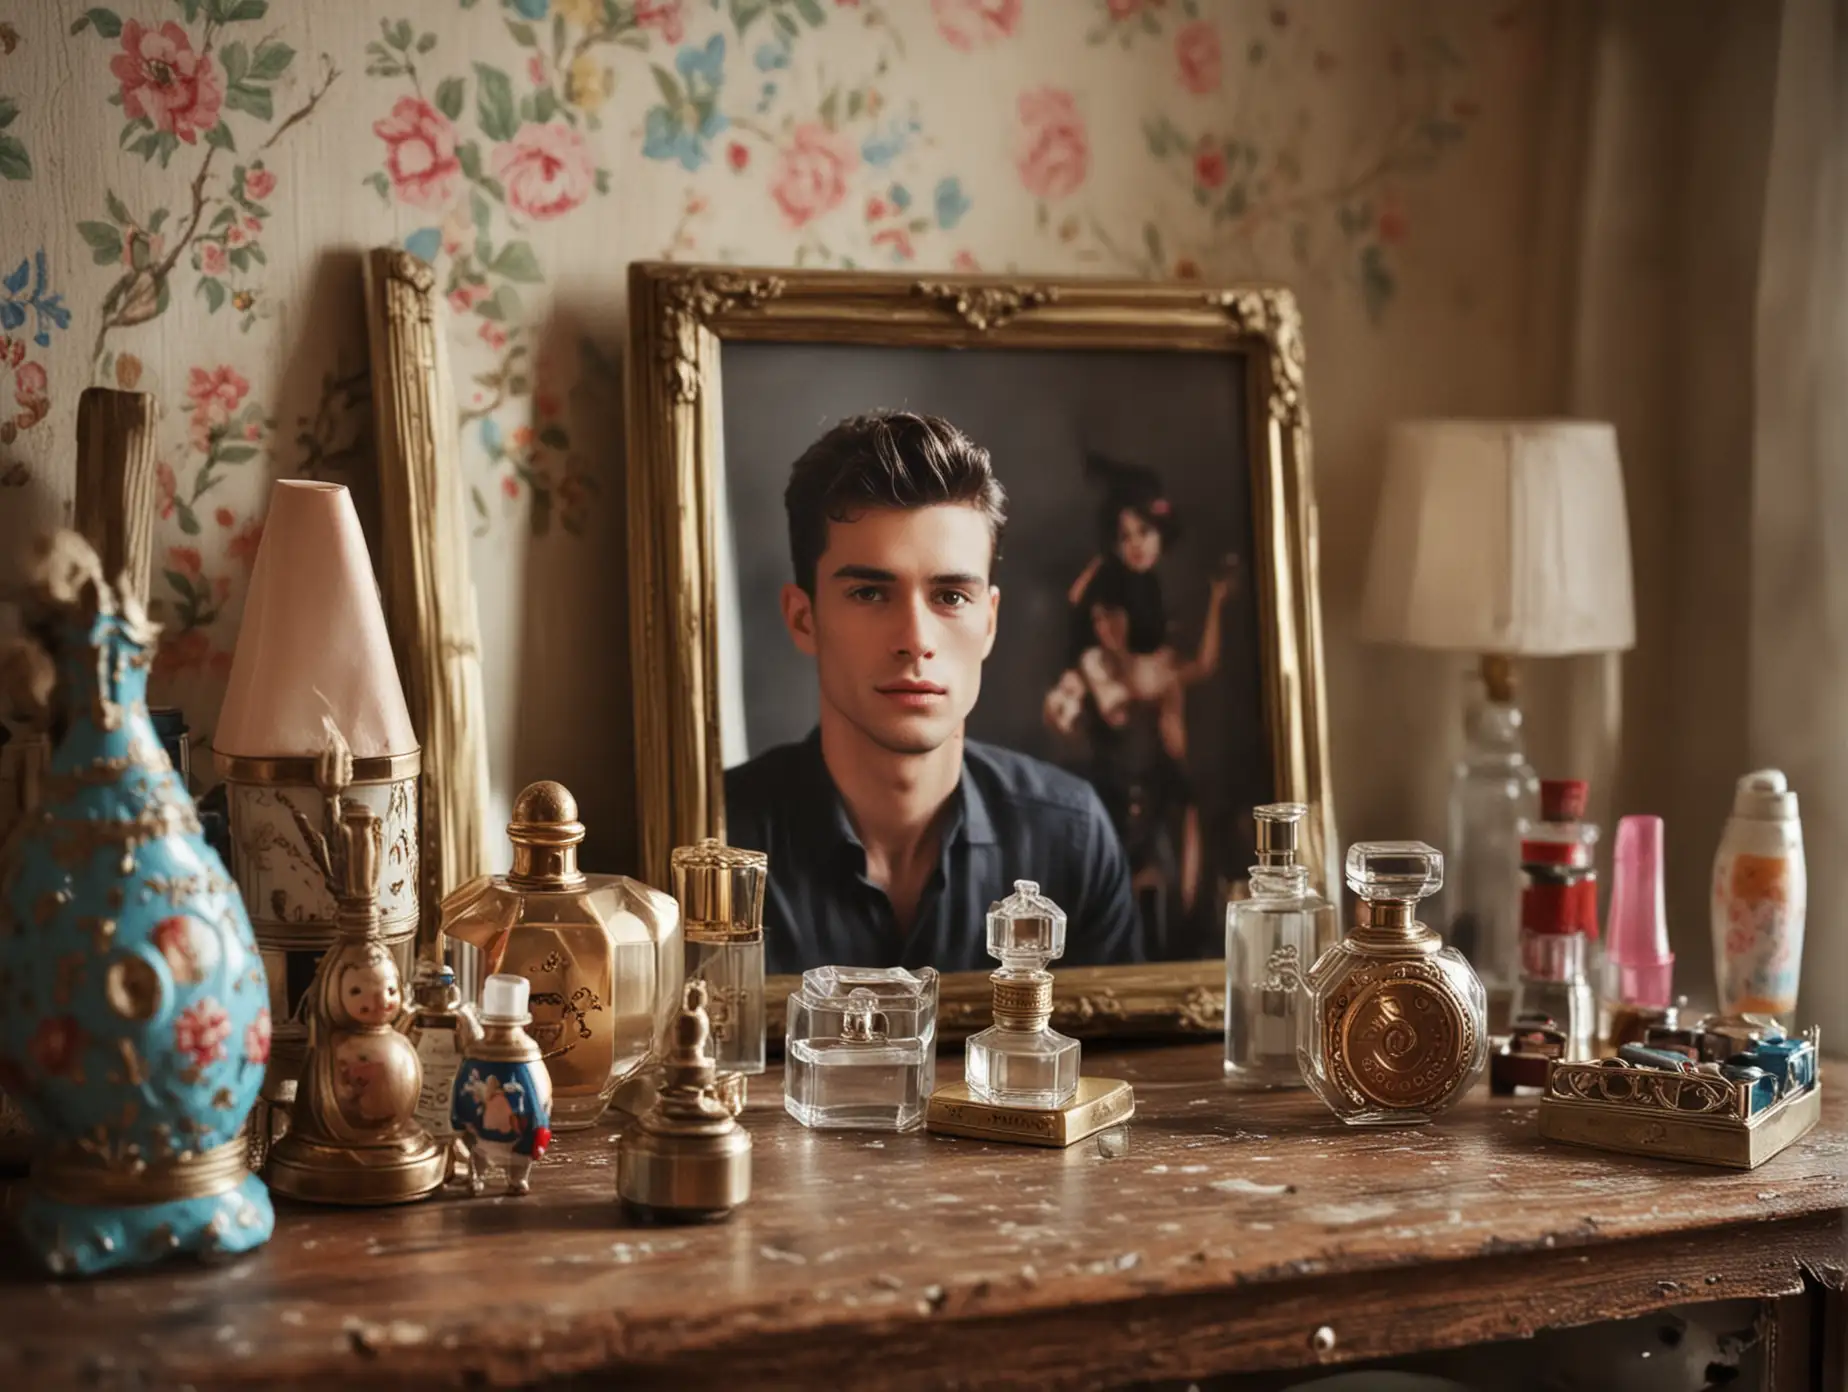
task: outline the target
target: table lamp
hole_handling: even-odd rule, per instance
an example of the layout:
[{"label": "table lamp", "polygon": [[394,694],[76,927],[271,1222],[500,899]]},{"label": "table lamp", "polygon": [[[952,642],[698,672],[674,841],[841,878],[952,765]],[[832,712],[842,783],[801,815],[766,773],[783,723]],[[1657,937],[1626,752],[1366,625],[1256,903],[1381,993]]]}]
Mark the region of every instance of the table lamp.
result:
[{"label": "table lamp", "polygon": [[1512,987],[1518,975],[1520,826],[1538,813],[1538,779],[1524,756],[1512,658],[1624,651],[1635,645],[1629,529],[1615,428],[1599,421],[1454,420],[1403,421],[1390,430],[1363,607],[1364,638],[1478,655],[1483,692],[1466,713],[1465,755],[1456,767],[1449,803],[1450,892],[1445,931],[1491,989]]}]

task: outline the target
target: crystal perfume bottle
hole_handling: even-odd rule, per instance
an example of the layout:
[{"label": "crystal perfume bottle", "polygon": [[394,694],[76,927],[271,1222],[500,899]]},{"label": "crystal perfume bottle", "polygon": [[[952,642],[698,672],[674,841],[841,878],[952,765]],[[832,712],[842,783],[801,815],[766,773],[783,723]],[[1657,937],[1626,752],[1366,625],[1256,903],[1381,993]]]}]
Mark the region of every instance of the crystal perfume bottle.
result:
[{"label": "crystal perfume bottle", "polygon": [[1459,1099],[1480,1075],[1487,1058],[1486,992],[1465,958],[1416,917],[1416,905],[1442,887],[1443,857],[1422,842],[1373,842],[1352,845],[1346,859],[1346,882],[1359,899],[1356,929],[1317,960],[1306,981],[1309,1001],[1300,1059],[1304,1078],[1341,1120],[1354,1125],[1408,1125],[1428,1123]]},{"label": "crystal perfume bottle", "polygon": [[671,855],[672,893],[681,906],[686,938],[686,979],[706,982],[716,1069],[723,1073],[761,1074],[765,1068],[766,1025],[762,910],[768,871],[767,856],[762,852],[732,847],[707,837],[694,845],[675,848]]},{"label": "crystal perfume bottle", "polygon": [[1064,954],[1067,915],[1054,903],[1040,894],[1036,881],[1016,880],[1013,895],[992,905],[986,919],[988,953],[1003,963],[992,975],[994,1024],[966,1042],[965,1081],[977,1100],[1002,1105],[1041,1109],[1061,1108],[1073,1100],[1079,1081],[1080,1043],[1050,1029],[1053,979],[1045,964]]},{"label": "crystal perfume bottle", "polygon": [[938,973],[928,966],[916,975],[902,968],[823,967],[804,972],[800,989],[789,996],[786,1030],[785,1109],[806,1127],[908,1131],[923,1123],[926,1104],[935,1086],[935,1044]]},{"label": "crystal perfume bottle", "polygon": [[1456,766],[1449,800],[1448,881],[1443,894],[1446,937],[1469,961],[1490,989],[1512,989],[1518,974],[1521,829],[1539,812],[1539,781],[1522,748],[1522,712],[1515,702],[1511,668],[1506,658],[1484,658],[1481,692],[1466,709],[1464,755]]},{"label": "crystal perfume bottle", "polygon": [[564,786],[550,781],[531,784],[515,800],[508,831],[513,844],[513,866],[507,874],[473,879],[452,892],[442,905],[442,932],[452,940],[464,1000],[473,1000],[481,977],[496,973],[518,974],[530,983],[531,1034],[540,1046],[554,1089],[552,1125],[562,1131],[587,1127],[599,1119],[616,1088],[642,1067],[652,1051],[664,1045],[679,1008],[684,964],[678,908],[668,896],[627,877],[581,872],[576,853],[584,835],[575,800]]},{"label": "crystal perfume bottle", "polygon": [[1232,1085],[1253,1090],[1304,1086],[1297,1058],[1300,997],[1291,977],[1319,959],[1340,937],[1334,907],[1310,886],[1307,868],[1297,862],[1298,838],[1308,808],[1302,803],[1277,803],[1254,808],[1258,864],[1250,868],[1250,897],[1227,904],[1225,959],[1226,963],[1225,1074]]}]

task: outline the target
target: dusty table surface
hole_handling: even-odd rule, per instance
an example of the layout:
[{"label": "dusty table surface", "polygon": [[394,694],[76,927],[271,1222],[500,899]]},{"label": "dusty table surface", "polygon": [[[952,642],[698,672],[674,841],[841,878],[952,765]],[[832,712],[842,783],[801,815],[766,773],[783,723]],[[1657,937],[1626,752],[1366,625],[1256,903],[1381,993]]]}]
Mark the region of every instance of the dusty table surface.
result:
[{"label": "dusty table surface", "polygon": [[[746,1121],[756,1141],[755,1198],[727,1224],[693,1229],[628,1226],[614,1198],[613,1125],[561,1137],[525,1197],[447,1198],[389,1210],[330,1210],[282,1203],[269,1246],[226,1267],[178,1263],[90,1283],[42,1280],[14,1248],[0,1262],[0,1387],[287,1386],[360,1379],[366,1387],[500,1384],[619,1373],[624,1387],[852,1385],[865,1387],[1081,1387],[1375,1357],[1497,1338],[1708,1299],[1790,1294],[1809,1279],[1838,1289],[1848,1274],[1848,1097],[1834,1090],[1817,1129],[1756,1171],[1735,1172],[1553,1145],[1536,1137],[1536,1101],[1475,1094],[1437,1126],[1380,1132],[1345,1128],[1305,1092],[1249,1096],[1224,1087],[1217,1045],[1086,1050],[1085,1072],[1130,1079],[1138,1098],[1127,1154],[1109,1159],[1092,1140],[1058,1151],[929,1136],[805,1131],[782,1113],[778,1071],[754,1082]],[[941,1059],[940,1080],[961,1067],[953,1047]]]}]

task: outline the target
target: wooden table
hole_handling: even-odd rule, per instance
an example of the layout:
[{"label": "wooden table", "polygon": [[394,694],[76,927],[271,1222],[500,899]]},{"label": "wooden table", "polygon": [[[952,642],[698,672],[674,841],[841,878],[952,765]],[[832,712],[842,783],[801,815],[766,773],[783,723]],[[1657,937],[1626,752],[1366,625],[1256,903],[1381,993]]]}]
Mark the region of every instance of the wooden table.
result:
[{"label": "wooden table", "polygon": [[[1801,1386],[1831,1323],[1848,1326],[1848,1097],[1836,1090],[1815,1132],[1753,1173],[1738,1173],[1552,1146],[1535,1137],[1535,1102],[1475,1095],[1439,1126],[1394,1132],[1345,1129],[1307,1095],[1240,1096],[1224,1088],[1216,1046],[1086,1050],[1087,1072],[1130,1078],[1139,1102],[1127,1155],[1109,1159],[1090,1140],[1062,1152],[932,1137],[806,1132],[782,1114],[777,1073],[757,1082],[746,1119],[756,1139],[756,1198],[727,1225],[695,1229],[626,1227],[613,1198],[612,1127],[563,1138],[539,1169],[529,1198],[448,1199],[387,1211],[281,1209],[272,1243],[227,1268],[178,1264],[93,1284],[41,1280],[12,1252],[0,1268],[0,1387],[273,1387],[346,1381],[365,1388],[506,1384],[599,1373],[598,1384],[637,1387],[1081,1388],[1368,1359],[1498,1339],[1708,1300],[1797,1296],[1816,1305],[1780,1385]],[[960,1066],[960,1050],[945,1050],[945,1076]]]}]

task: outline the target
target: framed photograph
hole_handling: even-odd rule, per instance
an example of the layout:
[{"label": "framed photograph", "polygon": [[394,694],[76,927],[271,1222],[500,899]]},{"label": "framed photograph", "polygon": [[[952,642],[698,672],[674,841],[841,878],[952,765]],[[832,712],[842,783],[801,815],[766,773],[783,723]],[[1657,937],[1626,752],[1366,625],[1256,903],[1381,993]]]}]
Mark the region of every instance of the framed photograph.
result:
[{"label": "framed photograph", "polygon": [[[946,420],[986,451],[1007,499],[1007,526],[991,579],[1001,598],[967,737],[1056,767],[1091,785],[1123,853],[1140,928],[1140,962],[1056,969],[1056,1028],[1075,1033],[1196,1033],[1221,1028],[1225,903],[1241,895],[1253,852],[1252,806],[1294,800],[1311,805],[1304,856],[1317,883],[1332,887],[1332,823],[1301,318],[1284,288],[1082,280],[1049,281],[640,264],[630,267],[628,540],[635,725],[637,815],[643,875],[664,884],[671,847],[726,832],[725,771],[808,737],[818,721],[816,662],[793,643],[780,596],[794,578],[783,496],[795,461],[838,421],[873,411],[904,410]],[[986,971],[945,973],[939,1027],[953,1036],[990,1022]],[[787,995],[787,982],[771,982],[773,1012]]]}]

